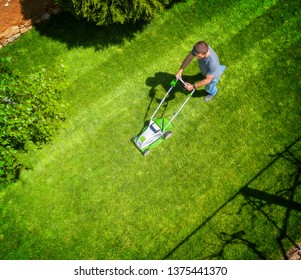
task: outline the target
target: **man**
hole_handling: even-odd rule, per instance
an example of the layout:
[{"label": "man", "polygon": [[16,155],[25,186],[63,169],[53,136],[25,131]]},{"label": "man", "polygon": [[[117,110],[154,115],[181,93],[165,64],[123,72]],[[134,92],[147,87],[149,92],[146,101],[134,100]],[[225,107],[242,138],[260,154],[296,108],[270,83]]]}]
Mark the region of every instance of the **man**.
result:
[{"label": "man", "polygon": [[219,59],[217,55],[213,50],[207,43],[203,41],[198,41],[195,45],[192,50],[187,56],[184,60],[179,70],[176,74],[176,78],[182,77],[182,73],[195,56],[198,61],[200,70],[205,78],[193,84],[186,83],[186,89],[190,91],[197,88],[204,86],[206,91],[209,94],[204,97],[204,101],[207,102],[211,100],[217,93],[218,90],[216,86],[222,74],[226,68],[226,66],[220,64]]}]

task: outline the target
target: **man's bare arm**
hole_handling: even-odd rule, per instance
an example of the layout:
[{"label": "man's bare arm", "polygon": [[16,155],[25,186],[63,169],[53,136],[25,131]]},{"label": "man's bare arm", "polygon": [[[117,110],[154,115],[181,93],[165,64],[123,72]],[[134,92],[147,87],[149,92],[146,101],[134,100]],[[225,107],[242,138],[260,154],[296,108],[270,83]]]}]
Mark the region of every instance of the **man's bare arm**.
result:
[{"label": "man's bare arm", "polygon": [[206,79],[200,80],[202,81],[197,82],[193,85],[194,84],[189,84],[187,83],[185,88],[190,91],[194,89],[194,88],[198,88],[202,86],[204,86],[210,83],[212,80],[214,76],[212,75],[207,74],[205,78]]},{"label": "man's bare arm", "polygon": [[194,57],[191,53],[189,53],[182,63],[182,64],[179,71],[176,74],[176,78],[182,77],[182,73],[185,68],[187,67]]}]

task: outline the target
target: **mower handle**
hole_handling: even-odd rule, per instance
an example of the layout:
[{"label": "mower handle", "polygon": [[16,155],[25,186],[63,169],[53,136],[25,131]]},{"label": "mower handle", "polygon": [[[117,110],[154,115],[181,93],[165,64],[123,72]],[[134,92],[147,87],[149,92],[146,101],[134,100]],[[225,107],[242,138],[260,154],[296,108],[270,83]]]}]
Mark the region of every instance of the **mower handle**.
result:
[{"label": "mower handle", "polygon": [[186,81],[185,83],[181,77],[177,77],[179,78],[176,80],[180,80],[184,85],[185,87],[186,85]]},{"label": "mower handle", "polygon": [[180,80],[185,87],[186,85],[186,81],[185,83],[181,77],[179,77],[175,80],[172,80],[170,84],[172,87],[175,87],[178,81]]}]

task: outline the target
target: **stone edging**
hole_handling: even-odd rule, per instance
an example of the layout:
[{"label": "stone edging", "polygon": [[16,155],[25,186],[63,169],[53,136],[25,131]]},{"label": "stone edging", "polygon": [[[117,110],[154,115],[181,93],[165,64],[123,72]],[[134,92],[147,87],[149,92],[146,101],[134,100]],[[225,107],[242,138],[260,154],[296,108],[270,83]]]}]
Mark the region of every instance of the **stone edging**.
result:
[{"label": "stone edging", "polygon": [[38,23],[42,21],[45,21],[50,19],[51,15],[60,13],[61,12],[61,8],[57,6],[52,6],[54,7],[48,8],[49,9],[43,11],[38,15],[33,16],[32,19],[27,20],[26,22],[21,25],[18,25],[12,26],[0,33],[0,49],[5,46],[15,41],[23,34],[27,32],[31,29],[33,25]]}]

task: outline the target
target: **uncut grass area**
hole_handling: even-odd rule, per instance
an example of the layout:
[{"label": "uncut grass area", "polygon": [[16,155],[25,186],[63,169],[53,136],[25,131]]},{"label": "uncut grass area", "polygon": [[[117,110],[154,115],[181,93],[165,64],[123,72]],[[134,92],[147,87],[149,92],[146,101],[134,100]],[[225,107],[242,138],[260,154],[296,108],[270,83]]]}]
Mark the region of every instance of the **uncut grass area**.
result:
[{"label": "uncut grass area", "polygon": [[[52,142],[41,149],[33,148],[21,158],[27,168],[22,171],[18,182],[0,190],[0,259],[233,259],[284,259],[289,249],[300,241],[301,201],[300,58],[300,1],[268,0],[264,1],[234,0],[225,2],[217,1],[189,1],[175,4],[150,23],[118,27],[102,28],[76,20],[66,14],[55,16],[49,22],[38,25],[17,42],[2,49],[0,55],[12,57],[15,68],[25,72],[32,67],[43,64],[50,73],[58,64],[66,67],[69,84],[63,95],[69,104],[67,120]],[[181,62],[198,40],[205,40],[217,53],[221,61],[227,68],[218,85],[219,93],[210,103],[203,103],[204,90],[198,89],[173,123],[173,136],[151,151],[149,156],[143,157],[130,140],[141,130],[165,94]],[[170,118],[185,100],[187,93],[176,89],[158,115]],[[201,77],[195,60],[184,72],[183,79],[193,82]]]}]

